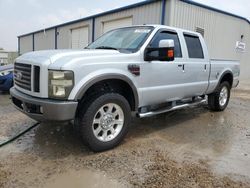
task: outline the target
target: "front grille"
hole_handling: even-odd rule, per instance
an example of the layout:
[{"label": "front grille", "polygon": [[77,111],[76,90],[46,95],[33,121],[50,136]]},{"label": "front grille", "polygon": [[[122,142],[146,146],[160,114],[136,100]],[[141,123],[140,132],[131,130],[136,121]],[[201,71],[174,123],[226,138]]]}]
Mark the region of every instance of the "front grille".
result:
[{"label": "front grille", "polygon": [[14,81],[16,85],[26,90],[32,91],[31,90],[31,72],[32,66],[27,64],[15,63],[14,68]]},{"label": "front grille", "polygon": [[40,67],[38,66],[34,66],[34,70],[33,68],[34,72],[34,80],[33,84],[34,92],[40,92]]}]

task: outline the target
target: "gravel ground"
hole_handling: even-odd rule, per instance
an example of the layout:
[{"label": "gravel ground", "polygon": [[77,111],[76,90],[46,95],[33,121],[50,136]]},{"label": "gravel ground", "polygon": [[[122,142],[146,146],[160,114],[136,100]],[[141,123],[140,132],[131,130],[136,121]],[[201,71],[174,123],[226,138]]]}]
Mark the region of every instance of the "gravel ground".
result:
[{"label": "gravel ground", "polygon": [[[76,136],[70,123],[61,124],[51,123],[42,124],[7,146],[0,148],[0,187],[23,187],[61,187],[146,187],[245,187],[250,187],[250,122],[250,90],[240,88],[232,93],[232,98],[226,111],[217,113],[211,112],[204,106],[185,109],[144,119],[134,119],[131,124],[130,132],[120,146],[110,151],[95,154],[86,148]],[[8,94],[0,94],[0,142],[12,136],[36,122],[16,111],[10,103]]]}]

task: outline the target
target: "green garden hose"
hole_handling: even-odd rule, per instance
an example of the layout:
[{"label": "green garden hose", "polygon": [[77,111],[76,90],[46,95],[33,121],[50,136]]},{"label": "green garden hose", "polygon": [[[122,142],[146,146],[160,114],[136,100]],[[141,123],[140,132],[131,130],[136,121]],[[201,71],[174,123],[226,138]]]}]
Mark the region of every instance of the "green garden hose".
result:
[{"label": "green garden hose", "polygon": [[12,142],[20,137],[26,133],[34,128],[40,124],[41,123],[35,123],[35,124],[26,129],[13,137],[8,140],[1,143],[0,144],[0,148]]}]

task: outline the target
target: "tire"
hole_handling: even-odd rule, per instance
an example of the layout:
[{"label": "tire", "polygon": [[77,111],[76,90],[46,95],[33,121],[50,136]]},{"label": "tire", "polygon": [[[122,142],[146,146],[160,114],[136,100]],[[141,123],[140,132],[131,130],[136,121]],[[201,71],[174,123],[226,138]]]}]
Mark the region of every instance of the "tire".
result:
[{"label": "tire", "polygon": [[87,100],[80,108],[75,121],[77,125],[75,125],[81,136],[84,142],[92,151],[99,152],[111,149],[115,147],[120,144],[120,143],[128,132],[129,125],[131,118],[131,110],[130,106],[128,102],[122,95],[115,93],[104,93],[91,98]]},{"label": "tire", "polygon": [[227,82],[222,82],[216,90],[215,92],[209,95],[208,96],[208,106],[210,110],[215,111],[224,111],[228,105],[230,97],[230,93],[231,89],[230,84]]}]

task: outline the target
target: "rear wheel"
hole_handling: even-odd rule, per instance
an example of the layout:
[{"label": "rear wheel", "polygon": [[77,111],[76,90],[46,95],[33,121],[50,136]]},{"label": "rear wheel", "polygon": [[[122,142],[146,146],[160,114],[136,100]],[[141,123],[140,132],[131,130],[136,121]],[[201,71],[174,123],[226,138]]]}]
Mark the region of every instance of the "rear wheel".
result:
[{"label": "rear wheel", "polygon": [[224,111],[226,108],[229,102],[230,96],[230,92],[231,88],[229,83],[227,82],[222,82],[215,92],[209,95],[208,96],[208,105],[211,110],[216,111]]},{"label": "rear wheel", "polygon": [[113,148],[119,144],[125,136],[128,130],[128,126],[130,121],[131,116],[131,112],[130,107],[128,101],[124,97],[119,94],[115,93],[106,93],[101,95],[94,97],[84,104],[82,110],[81,108],[78,114],[77,121],[80,133],[85,143],[94,151],[102,151],[107,150]]}]

